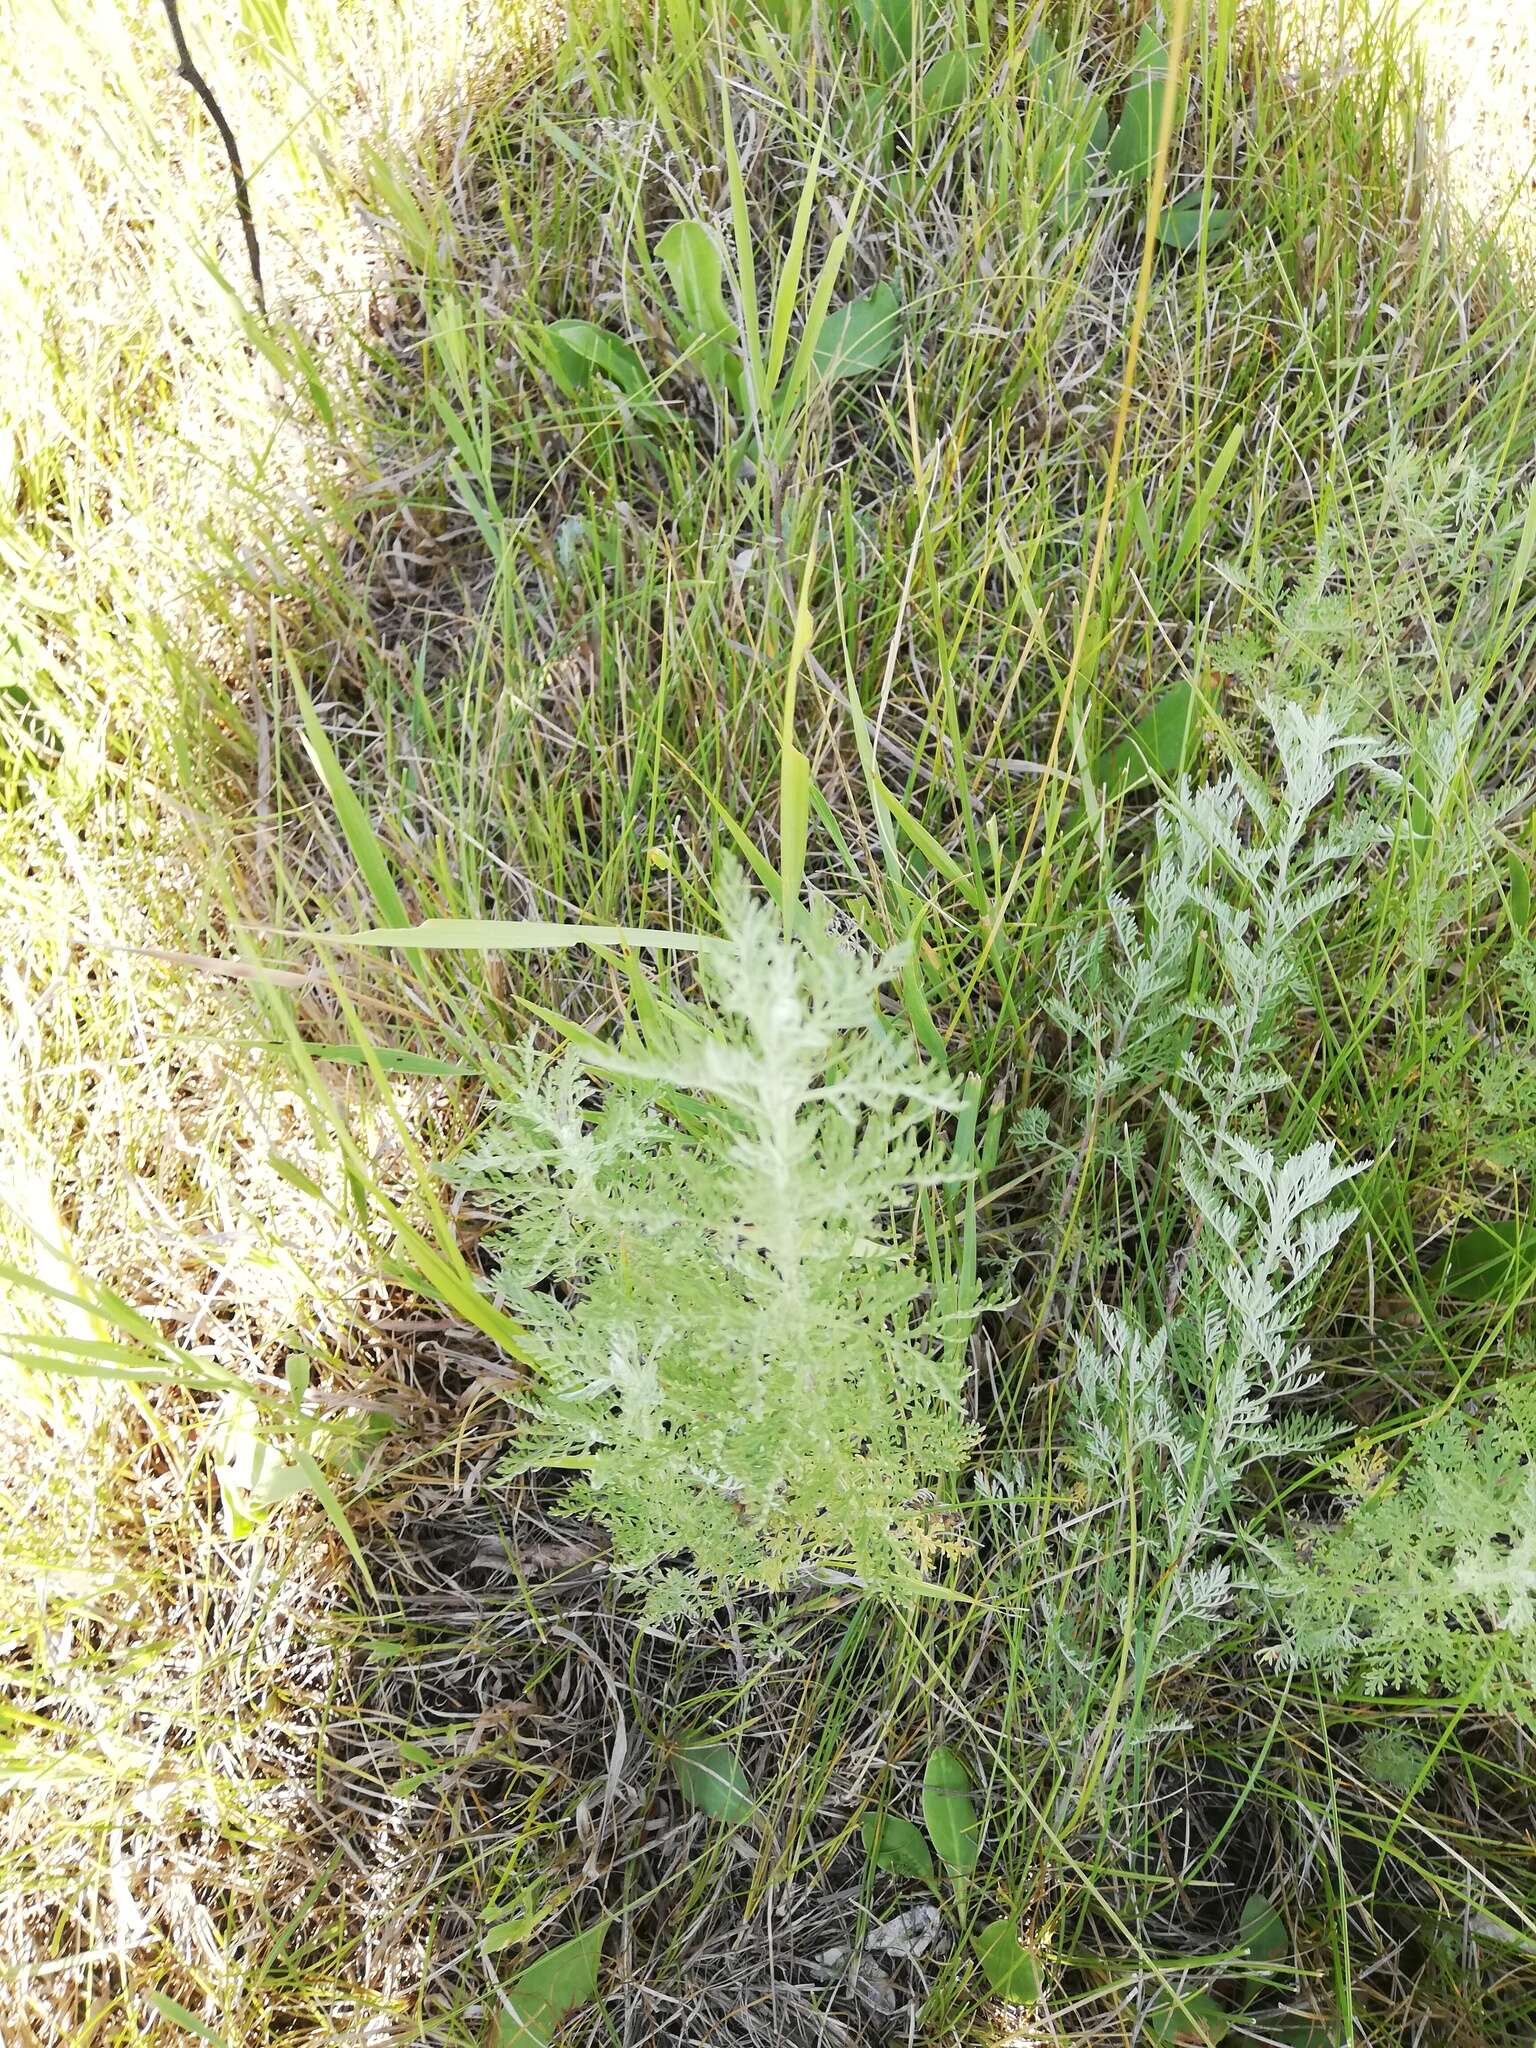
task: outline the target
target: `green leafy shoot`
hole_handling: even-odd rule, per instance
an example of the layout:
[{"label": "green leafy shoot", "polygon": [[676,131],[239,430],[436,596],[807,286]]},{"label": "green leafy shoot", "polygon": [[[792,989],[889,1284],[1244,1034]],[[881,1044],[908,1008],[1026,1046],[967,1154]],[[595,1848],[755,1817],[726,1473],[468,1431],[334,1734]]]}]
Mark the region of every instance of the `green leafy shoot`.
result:
[{"label": "green leafy shoot", "polygon": [[962,1893],[980,1858],[980,1820],[973,1796],[973,1782],[964,1764],[953,1750],[943,1746],[931,1753],[925,1769],[922,1799],[925,1824],[937,1857],[954,1882],[958,1893]]},{"label": "green leafy shoot", "polygon": [[657,253],[663,263],[692,353],[707,379],[725,387],[739,411],[742,403],[740,343],[738,328],[727,307],[724,292],[724,259],[714,234],[699,221],[683,220],[673,223],[657,246]]},{"label": "green leafy shoot", "polygon": [[649,382],[643,363],[632,347],[609,330],[585,319],[564,319],[551,323],[545,330],[550,372],[561,389],[572,399],[587,395],[598,382],[605,382],[633,403],[643,399]]},{"label": "green leafy shoot", "polygon": [[1244,1954],[1253,1961],[1271,1963],[1284,1961],[1291,1952],[1290,1939],[1284,1922],[1274,1904],[1264,1894],[1254,1893],[1246,1900],[1240,1917],[1239,1942]]},{"label": "green leafy shoot", "polygon": [[937,1881],[936,1869],[928,1843],[921,1831],[904,1817],[888,1812],[865,1815],[861,1825],[861,1839],[873,1866],[893,1876],[912,1878],[933,1888]]},{"label": "green leafy shoot", "polygon": [[1159,216],[1155,237],[1160,245],[1183,253],[1201,246],[1202,240],[1208,249],[1213,249],[1226,239],[1236,220],[1235,211],[1223,208],[1206,208],[1197,203],[1167,208]]},{"label": "green leafy shoot", "polygon": [[595,1997],[605,1940],[611,1922],[605,1919],[554,1949],[522,1971],[505,1992],[505,2002],[497,2015],[494,2034],[495,2048],[549,2048],[566,2016]]},{"label": "green leafy shoot", "polygon": [[892,285],[883,281],[869,293],[834,310],[823,322],[812,347],[811,368],[823,384],[875,374],[888,365],[895,355],[899,338],[900,302]]},{"label": "green leafy shoot", "polygon": [[998,1997],[1012,2004],[1033,2005],[1041,1995],[1043,1980],[1038,1958],[1032,1950],[1021,1942],[1016,1924],[1012,1919],[1002,1918],[989,1923],[975,1935],[973,1945],[989,1985]]},{"label": "green leafy shoot", "polygon": [[1167,87],[1170,54],[1157,29],[1150,22],[1143,27],[1133,59],[1131,73],[1119,121],[1110,138],[1106,156],[1107,168],[1113,177],[1144,185],[1151,178]]},{"label": "green leafy shoot", "polygon": [[847,952],[814,914],[797,918],[794,934],[733,875],[723,885],[725,937],[699,957],[699,997],[663,1005],[637,976],[632,1020],[611,1044],[585,1033],[562,1059],[522,1050],[497,1077],[500,1106],[449,1175],[488,1211],[493,1293],[534,1360],[513,1470],[547,1468],[572,1474],[571,1507],[612,1532],[616,1568],[634,1576],[654,1617],[678,1614],[732,1586],[780,1587],[810,1568],[832,1564],[874,1589],[913,1598],[945,1536],[933,1506],[936,1486],[959,1471],[969,1444],[963,1401],[969,1298],[935,1278],[907,1232],[920,1181],[943,1174],[938,1118],[959,1106],[958,1091],[882,1021],[876,993],[901,964]]},{"label": "green leafy shoot", "polygon": [[1434,1276],[1436,1284],[1445,1293],[1465,1301],[1510,1304],[1526,1298],[1536,1277],[1536,1231],[1526,1217],[1492,1218],[1466,1226],[1458,1232]]},{"label": "green leafy shoot", "polygon": [[1507,879],[1506,902],[1511,925],[1517,937],[1523,936],[1530,931],[1532,923],[1532,893],[1530,867],[1527,857],[1517,850],[1511,850],[1507,864],[1506,875]]},{"label": "green leafy shoot", "polygon": [[1198,1991],[1177,1993],[1170,1990],[1159,1997],[1148,2012],[1146,2035],[1161,2048],[1211,2048],[1225,2040],[1230,2028],[1229,2015],[1210,1994]]},{"label": "green leafy shoot", "polygon": [[1111,801],[1153,781],[1171,785],[1191,764],[1198,750],[1207,701],[1194,683],[1184,682],[1170,687],[1121,739],[1100,753],[1093,774],[1102,796]]},{"label": "green leafy shoot", "polygon": [[911,0],[855,0],[855,6],[878,76],[888,79],[908,66],[913,52],[914,30]]},{"label": "green leafy shoot", "polygon": [[674,1750],[672,1762],[679,1788],[686,1802],[700,1811],[733,1827],[754,1822],[760,1813],[739,1755],[729,1744],[703,1734],[685,1736]]},{"label": "green leafy shoot", "polygon": [[965,108],[981,75],[986,52],[980,45],[960,45],[939,55],[924,72],[919,86],[919,97],[925,124],[937,124],[954,118]]}]

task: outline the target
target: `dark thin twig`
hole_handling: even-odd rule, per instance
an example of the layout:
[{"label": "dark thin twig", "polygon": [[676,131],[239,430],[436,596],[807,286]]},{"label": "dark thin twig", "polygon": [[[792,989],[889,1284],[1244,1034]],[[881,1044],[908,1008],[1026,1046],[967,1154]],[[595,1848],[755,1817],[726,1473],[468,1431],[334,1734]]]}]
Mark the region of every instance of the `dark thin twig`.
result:
[{"label": "dark thin twig", "polygon": [[184,33],[177,0],[163,0],[177,54],[179,75],[196,93],[223,142],[233,177],[236,205],[244,236],[257,306],[264,321],[267,316],[259,244],[249,192],[235,136],[206,80],[194,63]]}]

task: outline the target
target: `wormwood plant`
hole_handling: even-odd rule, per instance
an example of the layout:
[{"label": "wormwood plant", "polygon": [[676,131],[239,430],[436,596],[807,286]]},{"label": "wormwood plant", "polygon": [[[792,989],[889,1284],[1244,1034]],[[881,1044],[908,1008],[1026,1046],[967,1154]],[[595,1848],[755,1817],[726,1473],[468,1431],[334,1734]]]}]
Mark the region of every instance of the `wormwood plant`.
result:
[{"label": "wormwood plant", "polygon": [[1307,1532],[1293,1551],[1272,1556],[1272,1586],[1285,1663],[1318,1668],[1337,1679],[1352,1678],[1371,1694],[1441,1684],[1447,1692],[1536,1719],[1536,1395],[1529,1386],[1499,1389],[1481,1417],[1446,1415],[1422,1431],[1406,1470],[1393,1474],[1382,1458],[1355,1460],[1356,1493],[1339,1523]]},{"label": "wormwood plant", "polygon": [[[1280,1661],[1376,1692],[1431,1684],[1527,1715],[1536,1670],[1536,1399],[1526,1387],[1501,1389],[1481,1418],[1447,1417],[1423,1432],[1401,1474],[1354,1459],[1355,1497],[1338,1523],[1307,1529],[1295,1545],[1256,1538],[1243,1498],[1245,1476],[1263,1461],[1315,1451],[1333,1425],[1299,1405],[1315,1378],[1303,1334],[1308,1306],[1356,1211],[1341,1196],[1360,1167],[1339,1161],[1326,1139],[1285,1155],[1267,1137],[1265,1103],[1284,1084],[1283,1061],[1307,934],[1349,888],[1357,860],[1386,829],[1370,801],[1341,816],[1336,798],[1344,777],[1387,778],[1381,747],[1349,733],[1340,695],[1305,710],[1281,699],[1269,712],[1279,773],[1278,793],[1246,771],[1164,804],[1140,909],[1114,899],[1106,925],[1066,951],[1055,1014],[1069,1035],[1078,1086],[1096,1124],[1120,1125],[1119,1171],[1134,1175],[1144,1147],[1122,1120],[1133,1099],[1156,1091],[1171,1128],[1188,1226],[1167,1270],[1130,1278],[1079,1341],[1068,1391],[1068,1431],[1081,1493],[1094,1508],[1134,1517],[1135,1537],[1097,1576],[1135,1650],[1126,1690],[1135,1698],[1206,1649],[1232,1625],[1241,1581],[1274,1618]],[[1049,1619],[1065,1694],[1081,1707],[1104,1696],[1106,1669],[1070,1607]]]},{"label": "wormwood plant", "polygon": [[[1068,1386],[1068,1431],[1081,1494],[1093,1507],[1134,1513],[1137,1539],[1104,1565],[1100,1584],[1136,1645],[1135,1686],[1144,1688],[1206,1646],[1227,1627],[1233,1598],[1232,1550],[1241,1542],[1240,1489],[1255,1464],[1317,1446],[1330,1426],[1294,1409],[1315,1378],[1301,1332],[1309,1303],[1355,1212],[1339,1195],[1359,1167],[1339,1162],[1326,1139],[1284,1155],[1267,1140],[1265,1103],[1283,1083],[1282,1061],[1307,932],[1347,890],[1356,861],[1382,829],[1368,806],[1341,820],[1328,814],[1343,777],[1382,768],[1380,746],[1353,734],[1330,702],[1306,710],[1281,700],[1268,708],[1280,781],[1276,792],[1248,769],[1165,801],[1140,909],[1113,898],[1108,923],[1066,950],[1054,1014],[1066,1032],[1074,1074],[1097,1125],[1121,1129],[1120,1172],[1135,1174],[1142,1150],[1125,1115],[1132,1096],[1155,1090],[1172,1127],[1175,1172],[1188,1220],[1162,1271],[1122,1277],[1117,1304],[1103,1303],[1079,1342]],[[1053,1622],[1067,1663],[1082,1666],[1069,1615]]]},{"label": "wormwood plant", "polygon": [[495,1292],[526,1329],[533,1366],[516,1469],[557,1468],[575,1473],[567,1505],[609,1529],[616,1563],[645,1585],[652,1618],[684,1612],[728,1586],[778,1587],[809,1567],[846,1569],[871,1588],[910,1594],[941,1536],[933,1489],[962,1464],[969,1443],[962,1402],[969,1305],[964,1282],[932,1266],[913,1230],[915,1196],[938,1173],[934,1119],[960,1105],[956,1091],[881,1023],[876,992],[900,960],[870,961],[842,949],[819,921],[791,941],[737,878],[724,888],[724,940],[701,956],[698,998],[664,1007],[650,991],[621,1042],[548,1059],[526,1050],[510,1076],[506,1102],[452,1176],[490,1210]]}]

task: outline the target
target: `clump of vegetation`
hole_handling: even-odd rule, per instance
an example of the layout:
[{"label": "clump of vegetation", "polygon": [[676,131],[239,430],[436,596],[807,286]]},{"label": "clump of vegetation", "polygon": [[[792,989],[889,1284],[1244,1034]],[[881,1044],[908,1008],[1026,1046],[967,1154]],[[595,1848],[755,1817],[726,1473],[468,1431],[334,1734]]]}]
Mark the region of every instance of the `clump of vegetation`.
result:
[{"label": "clump of vegetation", "polygon": [[899,2039],[1410,2044],[1526,2040],[1536,2008],[1536,1783],[1529,1764],[1527,1332],[1536,1271],[1529,666],[1536,616],[1532,314],[1492,243],[1438,206],[1419,60],[1380,0],[1343,0],[1314,35],[1265,1],[1008,10],[784,0],[583,1],[521,29],[502,0],[218,0],[181,11],[191,53],[238,136],[267,289],[256,303],[222,142],[174,64],[162,0],[18,0],[1,137],[0,648],[0,1289],[7,1295],[0,1533],[0,2036],[49,2044],[649,2040],[695,2048]]},{"label": "clump of vegetation", "polygon": [[[1285,1412],[1318,1380],[1300,1328],[1323,1273],[1356,1213],[1339,1195],[1361,1168],[1339,1163],[1326,1139],[1282,1155],[1265,1139],[1263,1105],[1281,1087],[1291,1008],[1303,976],[1302,948],[1314,924],[1347,889],[1359,858],[1381,831],[1368,807],[1344,821],[1321,821],[1346,774],[1380,766],[1380,744],[1351,733],[1328,704],[1303,710],[1282,701],[1268,707],[1281,777],[1278,795],[1246,773],[1164,804],[1143,914],[1118,902],[1107,931],[1070,957],[1057,1014],[1082,1052],[1079,1076],[1100,1107],[1129,1081],[1159,1083],[1174,1132],[1177,1180],[1189,1209],[1190,1237],[1169,1271],[1125,1274],[1126,1309],[1103,1308],[1080,1344],[1069,1395],[1077,1470],[1094,1497],[1135,1500],[1146,1568],[1159,1590],[1158,1635],[1219,1614],[1228,1596],[1227,1521],[1245,1474],[1258,1461],[1314,1448],[1329,1433],[1328,1421]],[[1142,1301],[1160,1301],[1164,1317],[1148,1325]],[[1197,990],[1190,994],[1195,948],[1203,954]]]},{"label": "clump of vegetation", "polygon": [[1275,1555],[1265,1589],[1273,1603],[1286,1663],[1315,1667],[1339,1682],[1356,1682],[1369,1695],[1437,1689],[1531,1720],[1536,1694],[1536,1401],[1528,1384],[1511,1383],[1498,1388],[1474,1413],[1450,1412],[1417,1431],[1407,1461],[1395,1469],[1380,1455],[1358,1454],[1346,1471],[1358,1486],[1339,1520],[1306,1530],[1291,1551]]},{"label": "clump of vegetation", "polygon": [[697,1000],[655,1004],[622,1043],[543,1061],[530,1050],[509,1075],[500,1106],[453,1174],[488,1210],[496,1298],[526,1331],[534,1384],[514,1466],[579,1472],[567,1505],[609,1529],[617,1563],[648,1586],[647,1614],[658,1620],[691,1609],[704,1591],[780,1588],[812,1566],[837,1566],[874,1591],[911,1594],[944,1539],[935,1489],[953,1480],[967,1451],[965,1360],[972,1305],[962,1284],[932,1266],[912,1220],[915,1195],[941,1172],[934,1120],[959,1108],[960,1096],[879,1013],[876,993],[901,960],[865,960],[815,922],[791,940],[736,876],[724,885],[725,938],[701,952]]}]

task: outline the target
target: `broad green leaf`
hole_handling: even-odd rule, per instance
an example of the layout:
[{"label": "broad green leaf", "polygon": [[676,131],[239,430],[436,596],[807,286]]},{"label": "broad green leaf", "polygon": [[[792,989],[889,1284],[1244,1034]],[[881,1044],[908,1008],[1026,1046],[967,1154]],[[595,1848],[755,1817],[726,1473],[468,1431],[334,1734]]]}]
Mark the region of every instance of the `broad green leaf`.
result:
[{"label": "broad green leaf", "polygon": [[1027,58],[1034,72],[1044,101],[1067,118],[1071,131],[1075,134],[1086,128],[1086,140],[1091,151],[1102,152],[1109,142],[1110,132],[1107,108],[1102,101],[1096,101],[1057,50],[1054,40],[1044,27],[1035,30],[1026,47]]},{"label": "broad green leaf", "polygon": [[1039,1999],[1042,1989],[1042,1976],[1036,1956],[1020,1942],[1016,1925],[1011,1919],[999,1919],[986,1926],[974,1937],[973,1944],[991,1989],[999,1997],[1013,2004],[1032,2005]]},{"label": "broad green leaf", "polygon": [[1165,2048],[1210,2048],[1224,2040],[1229,2030],[1229,2018],[1221,2006],[1206,1992],[1176,1994],[1170,1991],[1162,1996],[1148,2012],[1147,2038]]},{"label": "broad green leaf", "polygon": [[307,1481],[300,1467],[288,1461],[268,1437],[265,1417],[250,1401],[231,1402],[225,1419],[212,1438],[217,1455],[213,1467],[231,1534],[239,1540],[251,1535],[259,1524],[255,1510],[277,1506],[305,1489]]},{"label": "broad green leaf", "polygon": [[268,1508],[280,1505],[304,1491],[308,1484],[307,1476],[300,1465],[285,1462],[270,1454],[252,1481],[249,1496],[254,1505]]},{"label": "broad green leaf", "polygon": [[673,223],[656,247],[690,338],[695,343],[694,356],[706,376],[718,382],[728,381],[735,361],[726,351],[739,345],[738,331],[724,299],[724,264],[720,249],[711,231],[698,221],[685,220]]},{"label": "broad green leaf", "polygon": [[924,1820],[934,1851],[959,1888],[978,1864],[980,1852],[980,1823],[973,1797],[973,1785],[966,1767],[953,1750],[943,1746],[933,1752],[926,1764],[922,1799]]},{"label": "broad green leaf", "polygon": [[1056,63],[1058,56],[1057,46],[1049,29],[1041,23],[1032,32],[1026,46],[1026,57],[1037,70],[1044,72]]},{"label": "broad green leaf", "polygon": [[919,90],[922,111],[929,123],[953,118],[965,107],[980,75],[984,53],[979,45],[968,45],[947,51],[936,59],[923,74]]},{"label": "broad green leaf", "polygon": [[1212,208],[1202,216],[1202,208],[1198,202],[1185,207],[1163,210],[1158,220],[1156,239],[1161,245],[1183,252],[1191,250],[1201,243],[1203,217],[1206,247],[1213,249],[1226,239],[1236,218],[1232,209]]},{"label": "broad green leaf", "polygon": [[1132,63],[1131,74],[1120,117],[1108,144],[1107,165],[1112,176],[1145,184],[1152,171],[1167,84],[1168,51],[1156,29],[1149,23],[1143,28]]},{"label": "broad green leaf", "polygon": [[912,1878],[932,1886],[936,1881],[936,1871],[928,1844],[920,1830],[904,1817],[888,1813],[865,1815],[861,1825],[861,1839],[875,1866],[893,1875]]},{"label": "broad green leaf", "polygon": [[1510,921],[1517,934],[1522,934],[1530,930],[1532,915],[1532,897],[1530,873],[1525,857],[1516,849],[1509,854],[1507,873],[1507,898]]},{"label": "broad green leaf", "polygon": [[1280,2018],[1261,2021],[1262,2036],[1265,2041],[1283,2044],[1283,2048],[1341,2048],[1341,2039],[1338,2030],[1320,2021],[1305,2019]]},{"label": "broad green leaf", "polygon": [[826,316],[814,341],[810,369],[824,382],[873,374],[888,365],[896,351],[900,304],[892,286],[883,280],[868,294],[841,307]]},{"label": "broad green leaf", "polygon": [[1283,1920],[1273,1903],[1263,1894],[1255,1893],[1246,1900],[1240,1917],[1239,1934],[1243,1953],[1253,1961],[1276,1962],[1286,1959],[1290,1952],[1290,1940]]},{"label": "broad green leaf", "polygon": [[1190,765],[1196,753],[1205,701],[1192,683],[1179,683],[1168,690],[1118,743],[1101,751],[1094,767],[1094,779],[1105,799],[1115,799],[1153,778],[1171,783]]},{"label": "broad green leaf", "polygon": [[781,750],[780,779],[780,885],[781,908],[786,930],[793,931],[803,880],[809,813],[810,766],[808,759],[796,744],[787,741]]},{"label": "broad green leaf", "polygon": [[594,378],[604,379],[631,400],[644,397],[649,380],[637,352],[609,330],[582,319],[562,319],[544,329],[551,373],[567,396],[578,397],[591,390]]},{"label": "broad green leaf", "polygon": [[886,82],[865,85],[856,96],[849,130],[853,139],[864,147],[888,138],[892,124],[888,112],[893,90]]},{"label": "broad green leaf", "polygon": [[1053,216],[1065,231],[1072,232],[1083,218],[1093,193],[1092,165],[1083,151],[1075,151],[1068,157],[1057,178]]},{"label": "broad green leaf", "polygon": [[869,39],[878,71],[886,78],[906,65],[912,55],[913,31],[911,0],[855,0],[856,11],[865,34]]},{"label": "broad green leaf", "polygon": [[1058,61],[1057,47],[1050,32],[1043,24],[1034,29],[1025,47],[1025,54],[1031,66],[1044,83],[1054,83],[1054,69]]},{"label": "broad green leaf", "polygon": [[1496,1219],[1471,1225],[1458,1234],[1436,1273],[1441,1290],[1467,1301],[1513,1301],[1522,1297],[1536,1278],[1536,1227],[1525,1217]]},{"label": "broad green leaf", "polygon": [[1068,102],[1078,84],[1058,50],[1050,31],[1042,25],[1034,30],[1025,47],[1025,55],[1043,100],[1054,108],[1060,109]]},{"label": "broad green leaf", "polygon": [[495,2048],[548,2048],[565,2016],[595,1996],[604,1941],[611,1921],[604,1919],[582,1934],[558,1946],[518,1975],[506,1994],[506,2006],[497,2015],[494,2036]]},{"label": "broad green leaf", "polygon": [[674,1752],[673,1766],[684,1800],[701,1811],[734,1827],[755,1820],[759,1813],[745,1772],[733,1747],[701,1732],[683,1738]]}]

